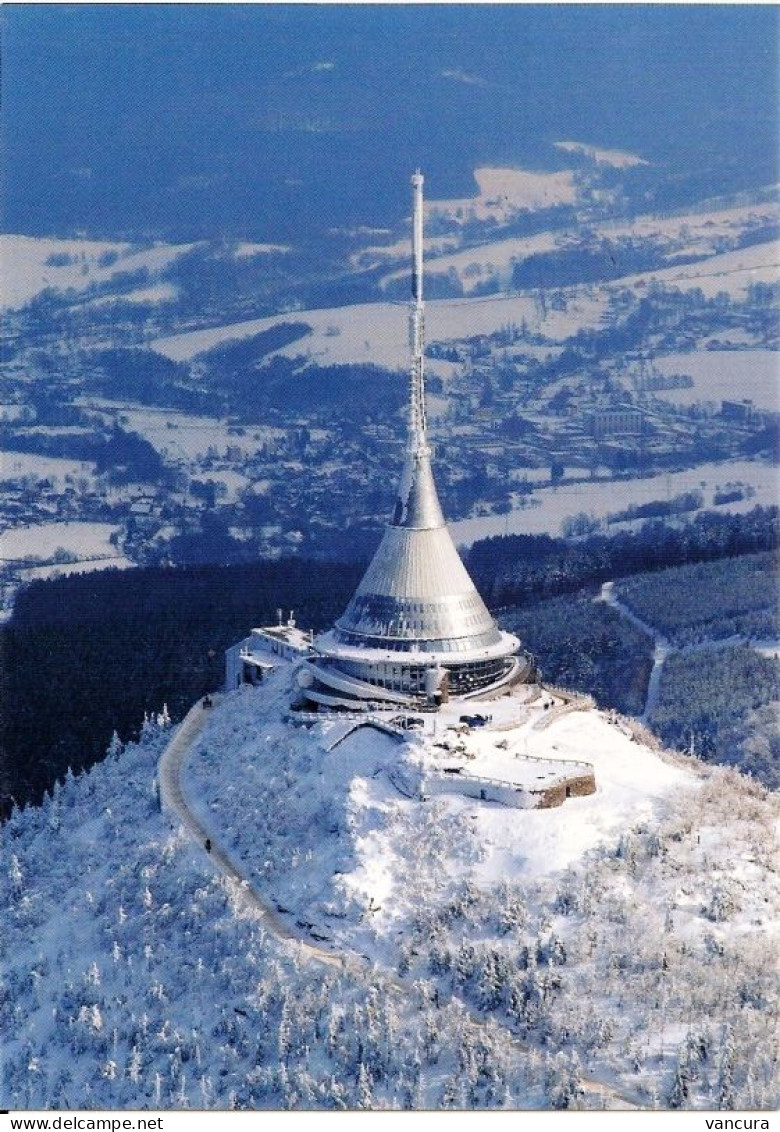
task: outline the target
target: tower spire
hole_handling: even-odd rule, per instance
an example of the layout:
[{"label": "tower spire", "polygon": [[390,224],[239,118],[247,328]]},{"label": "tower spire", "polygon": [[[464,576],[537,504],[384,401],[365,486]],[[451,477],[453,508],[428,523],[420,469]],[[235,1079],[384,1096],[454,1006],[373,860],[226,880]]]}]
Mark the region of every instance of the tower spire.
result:
[{"label": "tower spire", "polygon": [[400,482],[392,523],[397,526],[422,529],[444,527],[445,523],[438,498],[431,468],[431,451],[428,443],[424,383],[424,314],[423,291],[423,177],[419,169],[411,178],[413,203],[412,224],[412,289],[409,319],[409,331],[411,352],[409,418],[406,456]]},{"label": "tower spire", "polygon": [[411,179],[413,202],[412,229],[412,295],[410,313],[411,374],[409,447],[413,452],[427,449],[425,404],[424,393],[424,312],[423,289],[423,191],[424,177],[418,169]]},{"label": "tower spire", "polygon": [[412,177],[412,289],[409,320],[411,354],[409,420],[406,452],[393,514],[373,558],[344,613],[330,631],[320,635],[315,642],[316,656],[300,671],[299,684],[308,702],[325,707],[353,708],[434,703],[449,695],[464,696],[506,690],[522,673],[518,639],[501,631],[493,620],[459,556],[442,514],[433,476],[427,436],[424,391],[423,226],[423,177],[419,169]]}]

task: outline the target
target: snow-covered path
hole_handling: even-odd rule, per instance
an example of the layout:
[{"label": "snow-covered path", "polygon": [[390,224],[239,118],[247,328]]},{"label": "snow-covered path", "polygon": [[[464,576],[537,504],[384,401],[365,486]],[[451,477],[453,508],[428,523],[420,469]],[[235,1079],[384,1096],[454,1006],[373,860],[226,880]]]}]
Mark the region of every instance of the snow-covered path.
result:
[{"label": "snow-covered path", "polygon": [[769,640],[756,642],[750,641],[744,636],[736,635],[715,640],[708,639],[688,645],[676,646],[658,630],[640,618],[627,606],[618,599],[614,592],[614,581],[603,582],[601,591],[597,599],[611,606],[654,641],[653,666],[649,679],[644,708],[639,720],[645,724],[657,704],[663,667],[670,654],[676,652],[684,654],[748,643],[758,652],[766,656],[776,656],[780,651],[780,642]]},{"label": "snow-covered path", "polygon": [[675,650],[670,641],[655,628],[640,618],[617,598],[614,592],[614,580],[604,582],[598,599],[613,607],[623,616],[631,622],[654,641],[653,667],[650,674],[644,708],[640,719],[644,724],[657,703],[663,666],[669,654]]},{"label": "snow-covered path", "polygon": [[[260,914],[266,927],[279,939],[297,944],[308,958],[343,970],[348,964],[347,960],[301,939],[276,915],[220,846],[216,835],[197,818],[185,799],[181,782],[182,769],[194,742],[208,721],[210,713],[201,701],[197,701],[179,727],[175,736],[162,755],[158,767],[161,800],[162,808],[173,810],[187,832],[205,850],[206,840],[210,842],[209,858],[222,873],[236,885],[236,900]],[[215,706],[221,697],[213,694],[212,701]]]}]

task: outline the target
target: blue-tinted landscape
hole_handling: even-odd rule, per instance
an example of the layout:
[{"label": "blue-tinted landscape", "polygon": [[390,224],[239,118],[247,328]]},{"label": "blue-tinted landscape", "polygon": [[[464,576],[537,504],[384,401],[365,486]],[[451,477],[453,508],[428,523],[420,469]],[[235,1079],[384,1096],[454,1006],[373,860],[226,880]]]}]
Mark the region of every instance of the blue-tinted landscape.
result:
[{"label": "blue-tinted landscape", "polygon": [[[778,201],[778,8],[761,5],[7,5],[2,9],[4,134],[0,399],[0,923],[8,960],[0,981],[1,1109],[43,1110],[480,1109],[751,1111],[743,1127],[766,1128],[779,1099],[777,793],[780,783],[780,381],[780,205]],[[409,304],[411,233],[425,283]]]},{"label": "blue-tinted landscape", "polygon": [[309,238],[334,226],[386,225],[405,214],[408,169],[422,165],[441,197],[471,195],[475,167],[500,163],[553,169],[563,161],[550,144],[566,137],[641,154],[654,167],[636,172],[630,187],[634,199],[662,207],[768,183],[777,178],[778,10],[764,6],[564,5],[354,5],[8,5],[4,7],[3,121],[6,147],[4,224],[7,231],[39,235],[92,235],[191,239],[219,235],[278,240]]}]

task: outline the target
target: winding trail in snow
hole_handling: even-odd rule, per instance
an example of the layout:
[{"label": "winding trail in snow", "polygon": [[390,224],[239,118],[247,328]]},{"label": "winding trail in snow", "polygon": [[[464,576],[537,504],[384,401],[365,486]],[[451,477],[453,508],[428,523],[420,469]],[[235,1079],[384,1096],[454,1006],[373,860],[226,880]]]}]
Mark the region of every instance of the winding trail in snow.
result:
[{"label": "winding trail in snow", "polygon": [[[210,718],[211,710],[198,701],[190,710],[161,757],[158,766],[158,775],[162,808],[173,811],[190,837],[206,852],[206,841],[210,842],[211,848],[207,855],[219,871],[234,883],[236,899],[238,903],[260,915],[266,928],[279,939],[296,944],[307,957],[342,971],[349,966],[348,960],[303,939],[289,928],[263,899],[221,846],[215,833],[206,827],[193,812],[185,798],[181,782],[182,770],[196,740]],[[222,697],[214,693],[211,698],[214,707]]]},{"label": "winding trail in snow", "polygon": [[[259,915],[266,929],[278,939],[296,946],[304,957],[342,972],[353,972],[365,978],[371,971],[371,962],[353,954],[336,953],[309,943],[285,924],[220,845],[216,835],[195,814],[186,800],[182,785],[182,772],[196,740],[206,726],[212,711],[223,698],[221,694],[211,693],[212,708],[205,707],[202,700],[197,701],[187,714],[160,758],[158,768],[161,808],[175,814],[184,830],[201,849],[216,869],[232,882],[234,897],[238,905]],[[584,1094],[589,1094],[604,1102],[609,1101],[622,1110],[634,1110],[646,1107],[638,1096],[629,1097],[605,1082],[582,1076],[579,1083]],[[413,989],[413,982],[391,972],[382,970],[380,977],[386,986],[408,998]],[[459,1004],[473,1025],[484,1029],[491,1022],[454,994],[450,998]],[[528,1045],[507,1030],[505,1039],[520,1053],[527,1054]],[[207,839],[212,847],[208,853],[205,847]]]},{"label": "winding trail in snow", "polygon": [[679,646],[674,644],[656,628],[639,617],[614,594],[614,581],[603,582],[600,594],[595,600],[608,604],[652,639],[654,643],[653,664],[650,675],[643,712],[639,718],[645,725],[657,704],[660,688],[663,666],[671,653],[691,654],[702,651],[723,648],[746,643],[763,655],[777,657],[780,653],[780,641],[767,640],[763,641],[753,641],[743,636],[738,635],[717,639],[707,639],[691,644]]},{"label": "winding trail in snow", "polygon": [[654,644],[653,663],[649,679],[644,708],[639,720],[645,724],[649,716],[656,706],[659,694],[661,676],[664,664],[669,655],[675,648],[667,638],[652,626],[640,618],[616,597],[614,590],[615,581],[606,581],[603,585],[598,599],[611,606],[653,640]]}]

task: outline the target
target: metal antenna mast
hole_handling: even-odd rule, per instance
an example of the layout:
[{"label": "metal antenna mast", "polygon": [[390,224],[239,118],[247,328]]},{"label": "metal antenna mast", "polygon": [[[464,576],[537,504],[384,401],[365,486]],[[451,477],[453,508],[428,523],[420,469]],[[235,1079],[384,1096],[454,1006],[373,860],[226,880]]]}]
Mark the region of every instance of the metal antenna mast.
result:
[{"label": "metal antenna mast", "polygon": [[424,389],[424,313],[423,290],[423,176],[419,170],[411,178],[413,202],[412,235],[412,299],[410,313],[410,342],[412,354],[411,373],[409,444],[411,450],[417,452],[428,451],[426,432],[426,423]]}]

